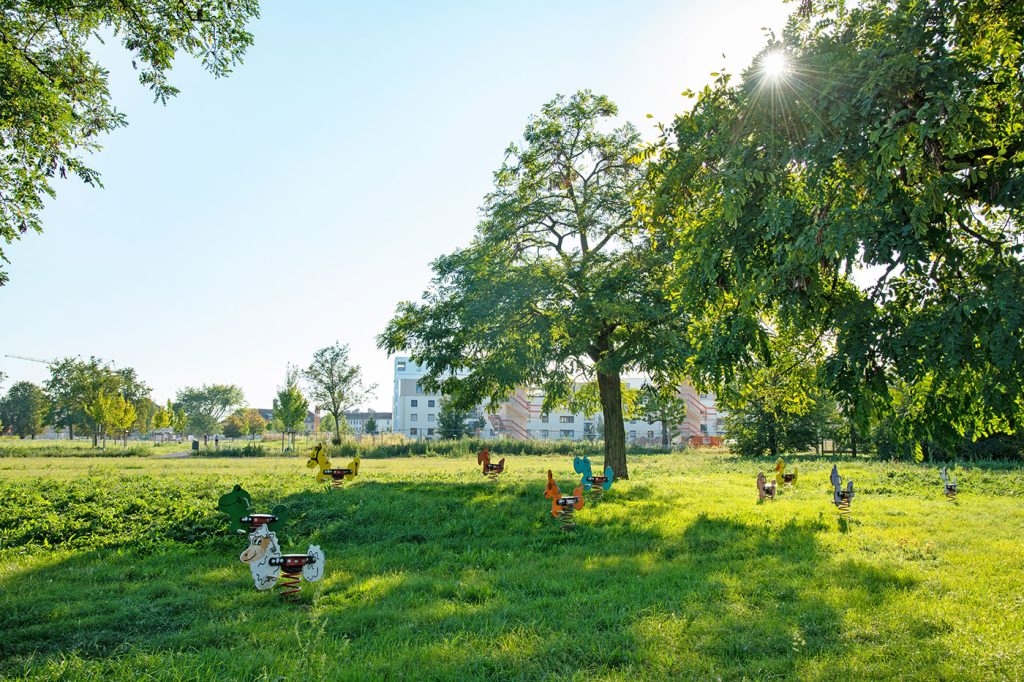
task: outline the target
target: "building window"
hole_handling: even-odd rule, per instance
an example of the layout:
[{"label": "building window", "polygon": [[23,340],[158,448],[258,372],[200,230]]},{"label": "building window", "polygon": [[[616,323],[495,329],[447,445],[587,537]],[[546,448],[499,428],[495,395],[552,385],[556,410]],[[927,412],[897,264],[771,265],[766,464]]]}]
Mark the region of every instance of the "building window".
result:
[{"label": "building window", "polygon": [[399,371],[404,371],[406,368],[406,362],[404,361],[397,361],[396,368]]},{"label": "building window", "polygon": [[418,414],[416,413],[411,413],[410,416],[410,421],[414,422],[418,421]]},{"label": "building window", "polygon": [[416,399],[411,399],[410,403],[411,407],[418,407],[418,400]]},{"label": "building window", "polygon": [[431,414],[433,413],[427,415],[427,421],[430,422],[434,422],[435,420],[435,414]]},{"label": "building window", "polygon": [[574,430],[568,430],[562,429],[564,430],[560,430],[560,437],[565,438],[570,438],[574,437]]},{"label": "building window", "polygon": [[428,401],[428,407],[435,407],[435,400],[431,399],[429,400]]},{"label": "building window", "polygon": [[415,386],[415,392],[418,394],[422,394],[423,392],[422,386],[417,382]]},{"label": "building window", "polygon": [[549,436],[549,430],[547,429],[542,429],[541,432],[541,437],[544,438],[548,438]]},{"label": "building window", "polygon": [[428,428],[427,431],[427,435],[430,436],[434,435],[434,428]]},{"label": "building window", "polygon": [[649,430],[647,433],[647,437],[650,438],[654,438],[655,434],[656,433],[652,430]]},{"label": "building window", "polygon": [[410,435],[413,436],[414,436],[418,435],[418,429],[415,427],[411,428],[410,429]]},{"label": "building window", "polygon": [[708,427],[706,423],[702,423],[701,425],[700,423],[700,431],[702,434],[706,434],[708,430]]},{"label": "building window", "polygon": [[497,434],[496,433],[494,429],[490,429],[490,436],[493,437]]},{"label": "building window", "polygon": [[636,438],[636,431],[632,430],[628,432],[628,438],[632,440]]},{"label": "building window", "polygon": [[560,423],[573,423],[574,421],[574,416],[570,415],[564,415],[559,418]]},{"label": "building window", "polygon": [[544,423],[548,423],[549,419],[549,415],[548,414],[545,414],[541,415],[541,422]]}]

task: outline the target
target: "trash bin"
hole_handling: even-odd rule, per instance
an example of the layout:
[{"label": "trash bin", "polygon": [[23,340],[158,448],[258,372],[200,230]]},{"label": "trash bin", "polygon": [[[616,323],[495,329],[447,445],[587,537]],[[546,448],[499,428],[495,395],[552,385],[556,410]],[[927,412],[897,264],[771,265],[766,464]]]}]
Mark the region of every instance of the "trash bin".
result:
[{"label": "trash bin", "polygon": [[199,451],[199,444],[198,440],[193,440],[192,443],[192,450],[195,451]]}]

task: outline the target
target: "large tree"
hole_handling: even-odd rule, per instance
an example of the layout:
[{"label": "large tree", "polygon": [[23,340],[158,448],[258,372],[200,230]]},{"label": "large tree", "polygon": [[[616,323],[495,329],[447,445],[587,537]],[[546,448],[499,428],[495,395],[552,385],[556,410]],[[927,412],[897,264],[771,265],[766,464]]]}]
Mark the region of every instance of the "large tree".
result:
[{"label": "large tree", "polygon": [[220,421],[237,407],[244,403],[244,395],[242,389],[235,385],[205,384],[199,387],[187,387],[178,391],[176,397],[176,408],[184,411],[188,419],[188,426],[195,435],[220,433]]},{"label": "large tree", "polygon": [[[39,0],[7,0],[0,11],[0,239],[8,244],[30,230],[41,231],[40,213],[47,197],[55,197],[54,180],[75,176],[90,185],[101,185],[98,173],[86,164],[85,156],[99,149],[101,135],[126,124],[126,117],[113,106],[108,87],[108,73],[91,51],[112,36],[123,44],[142,84],[150,88],[158,101],[165,102],[179,91],[166,78],[179,51],[198,58],[215,77],[227,75],[253,40],[245,25],[259,14],[256,0],[208,0],[204,1],[122,0],[115,2],[54,2]],[[8,277],[0,270],[0,286]],[[0,262],[7,261],[0,248]]]},{"label": "large tree", "polygon": [[49,405],[45,395],[41,388],[27,381],[22,381],[14,384],[0,400],[0,423],[12,429],[13,433],[21,438],[29,437],[33,438],[42,432],[45,426]]},{"label": "large tree", "polygon": [[335,441],[340,443],[341,433],[340,426],[343,421],[343,413],[366,400],[373,395],[376,384],[364,385],[360,365],[350,364],[348,344],[336,343],[315,352],[311,363],[303,373],[307,383],[309,396],[315,404],[326,410],[334,418],[335,432]]},{"label": "large tree", "polygon": [[625,369],[656,371],[679,364],[684,356],[685,324],[662,291],[664,252],[645,229],[645,168],[637,158],[641,136],[631,124],[608,130],[618,108],[606,98],[584,90],[572,96],[554,98],[526,126],[523,144],[511,144],[482,209],[483,217],[471,246],[434,261],[434,282],[420,303],[404,302],[377,342],[390,352],[403,349],[429,368],[420,383],[464,408],[504,400],[518,385],[542,388],[546,411],[569,400],[579,379],[597,379],[605,427],[605,464],[613,467],[616,477],[628,478],[620,376]]},{"label": "large tree", "polygon": [[1024,3],[995,0],[867,0],[855,4],[832,0],[814,0],[792,18],[781,40],[771,43],[734,86],[726,75],[698,94],[694,108],[674,121],[666,154],[660,209],[678,256],[670,291],[699,322],[694,328],[700,364],[718,381],[728,381],[730,368],[766,345],[760,315],[774,309],[787,324],[834,335],[826,367],[830,383],[862,424],[877,405],[893,401],[893,386],[921,389],[919,438],[953,418],[959,433],[975,437],[1019,428],[1024,408],[1024,231]]}]

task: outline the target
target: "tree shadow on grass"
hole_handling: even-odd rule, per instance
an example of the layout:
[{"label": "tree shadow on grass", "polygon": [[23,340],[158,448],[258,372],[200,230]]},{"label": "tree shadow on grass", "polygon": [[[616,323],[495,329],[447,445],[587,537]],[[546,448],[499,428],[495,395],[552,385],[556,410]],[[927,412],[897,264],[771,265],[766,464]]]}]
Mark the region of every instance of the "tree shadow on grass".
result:
[{"label": "tree shadow on grass", "polygon": [[[303,492],[284,500],[292,514],[280,536],[283,551],[299,551],[318,543],[326,553],[326,580],[304,587],[301,606],[284,605],[275,595],[256,592],[237,554],[246,546],[243,538],[223,537],[203,546],[170,543],[140,554],[129,548],[85,551],[2,578],[0,604],[0,673],[19,673],[72,656],[95,666],[126,659],[134,672],[178,670],[196,655],[218,661],[227,677],[301,673],[322,678],[398,676],[420,670],[427,677],[520,677],[620,675],[757,677],[786,676],[817,655],[842,656],[845,611],[880,607],[893,592],[914,588],[914,581],[891,569],[833,556],[820,545],[821,522],[756,525],[726,516],[697,515],[673,524],[677,510],[640,484],[581,512],[576,533],[558,531],[538,484],[462,484],[431,482],[364,483],[342,490]],[[922,638],[921,648],[937,646]],[[227,642],[234,655],[222,655]]]}]

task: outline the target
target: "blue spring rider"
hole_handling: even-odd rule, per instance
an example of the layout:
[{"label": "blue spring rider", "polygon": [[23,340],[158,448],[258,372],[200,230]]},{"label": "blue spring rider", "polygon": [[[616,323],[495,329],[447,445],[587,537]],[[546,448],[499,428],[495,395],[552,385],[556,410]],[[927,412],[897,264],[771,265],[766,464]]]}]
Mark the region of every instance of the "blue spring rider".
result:
[{"label": "blue spring rider", "polygon": [[604,476],[595,476],[592,472],[592,466],[589,458],[585,456],[582,457],[576,456],[573,463],[574,470],[581,475],[581,484],[585,492],[590,492],[594,498],[599,499],[603,496],[603,493],[611,488],[614,478],[613,471],[611,466],[606,466],[604,472]]}]

